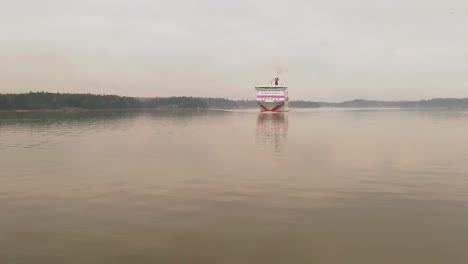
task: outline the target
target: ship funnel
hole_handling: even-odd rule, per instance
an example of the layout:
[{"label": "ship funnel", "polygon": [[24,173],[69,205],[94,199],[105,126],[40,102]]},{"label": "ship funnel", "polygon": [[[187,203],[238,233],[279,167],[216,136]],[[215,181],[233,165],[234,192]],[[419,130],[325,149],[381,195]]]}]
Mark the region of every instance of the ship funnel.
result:
[{"label": "ship funnel", "polygon": [[279,78],[277,78],[279,77],[275,78],[274,84],[277,85],[279,85]]}]

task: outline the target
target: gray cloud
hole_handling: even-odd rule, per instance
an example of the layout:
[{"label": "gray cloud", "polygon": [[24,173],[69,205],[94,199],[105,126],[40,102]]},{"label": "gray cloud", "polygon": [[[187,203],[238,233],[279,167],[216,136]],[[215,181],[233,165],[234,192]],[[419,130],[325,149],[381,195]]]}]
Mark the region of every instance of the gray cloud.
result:
[{"label": "gray cloud", "polygon": [[52,0],[32,1],[19,0],[11,1],[0,0],[0,92],[24,92],[33,90],[104,93],[137,96],[158,96],[181,95],[251,98],[254,92],[252,87],[255,83],[268,81],[281,69],[282,80],[290,85],[291,97],[298,99],[338,101],[355,98],[370,98],[388,100],[440,97],[468,97],[468,2],[455,0],[443,1],[402,0],[388,1],[267,1],[263,0],[241,1],[206,0],[198,1],[101,0],[85,1]]}]

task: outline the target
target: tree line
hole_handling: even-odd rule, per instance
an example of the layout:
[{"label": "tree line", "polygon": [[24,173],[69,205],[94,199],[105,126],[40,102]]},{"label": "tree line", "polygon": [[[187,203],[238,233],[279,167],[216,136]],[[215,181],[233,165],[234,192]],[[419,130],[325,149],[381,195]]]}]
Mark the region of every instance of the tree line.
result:
[{"label": "tree line", "polygon": [[68,107],[72,107],[88,109],[107,109],[114,108],[118,109],[139,107],[140,103],[136,99],[127,97],[122,97],[110,95],[73,94],[45,93],[47,92],[30,92],[32,93],[18,94],[0,94],[0,109],[6,110],[11,109],[40,110],[38,109],[58,109]]},{"label": "tree line", "polygon": [[233,109],[250,106],[255,108],[255,101],[237,101],[221,98],[174,97],[154,98],[143,98],[125,97],[113,95],[77,94],[51,93],[47,92],[31,92],[20,94],[0,94],[0,110],[30,110],[53,109],[73,108],[88,109],[127,109],[171,107],[178,108],[208,108]]},{"label": "tree line", "polygon": [[[32,110],[73,108],[88,109],[132,109],[155,108],[202,108],[225,109],[254,108],[258,106],[254,100],[231,100],[224,98],[171,97],[159,98],[143,98],[125,97],[113,95],[77,94],[70,94],[42,92],[31,92],[20,94],[0,94],[0,110]],[[393,102],[386,101],[358,100],[349,101],[338,103],[333,103],[302,101],[292,101],[289,103],[290,107],[297,108],[336,107],[384,107],[407,108],[468,108],[468,98],[457,99],[443,98],[429,100]]]}]

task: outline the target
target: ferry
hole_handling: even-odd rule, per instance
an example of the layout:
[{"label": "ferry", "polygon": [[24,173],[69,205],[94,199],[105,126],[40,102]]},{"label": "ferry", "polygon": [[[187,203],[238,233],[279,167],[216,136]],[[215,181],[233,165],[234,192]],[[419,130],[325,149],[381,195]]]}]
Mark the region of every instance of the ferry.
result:
[{"label": "ferry", "polygon": [[288,111],[288,100],[289,102],[288,94],[288,90],[286,85],[280,83],[277,76],[272,83],[264,85],[256,85],[255,90],[257,91],[256,100],[257,104],[259,107],[261,112],[284,112]]}]

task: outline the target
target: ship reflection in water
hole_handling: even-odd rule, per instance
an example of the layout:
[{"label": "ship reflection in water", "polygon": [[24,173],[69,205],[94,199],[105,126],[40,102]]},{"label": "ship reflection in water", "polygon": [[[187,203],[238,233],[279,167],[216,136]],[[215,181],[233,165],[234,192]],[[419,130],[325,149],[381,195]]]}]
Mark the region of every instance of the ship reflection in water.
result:
[{"label": "ship reflection in water", "polygon": [[267,145],[273,145],[276,150],[281,150],[281,147],[285,142],[287,138],[288,126],[288,118],[287,113],[259,113],[257,121],[257,128],[256,139],[257,143]]}]

